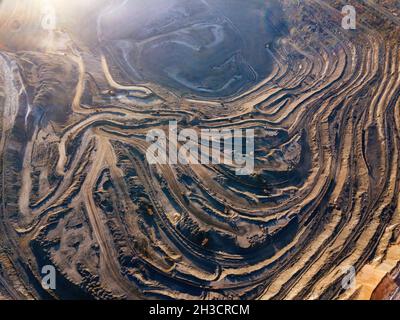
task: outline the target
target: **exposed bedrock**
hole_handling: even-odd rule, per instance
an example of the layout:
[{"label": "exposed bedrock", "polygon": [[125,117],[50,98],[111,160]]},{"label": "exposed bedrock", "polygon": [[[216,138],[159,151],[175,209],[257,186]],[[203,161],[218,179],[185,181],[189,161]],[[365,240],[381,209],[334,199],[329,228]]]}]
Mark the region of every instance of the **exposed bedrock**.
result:
[{"label": "exposed bedrock", "polygon": [[[50,34],[35,25],[41,20],[37,1],[30,1],[31,10],[24,16],[27,1],[3,0],[0,5],[0,107],[2,118],[0,136],[1,171],[0,244],[0,299],[58,298],[101,299],[362,299],[398,299],[400,247],[399,182],[400,76],[399,9],[396,1],[353,1],[358,14],[357,30],[344,30],[341,25],[343,1],[248,1],[230,0],[200,1],[86,1],[54,1],[60,24]],[[205,130],[254,130],[254,170],[246,175],[237,175],[238,164],[150,164],[145,155],[150,145],[145,136],[154,128],[168,132],[171,121],[180,129],[194,129],[199,136]],[[45,290],[40,286],[42,265],[54,264],[60,282],[55,290]],[[354,267],[356,285],[348,290],[343,289],[343,270]]]}]

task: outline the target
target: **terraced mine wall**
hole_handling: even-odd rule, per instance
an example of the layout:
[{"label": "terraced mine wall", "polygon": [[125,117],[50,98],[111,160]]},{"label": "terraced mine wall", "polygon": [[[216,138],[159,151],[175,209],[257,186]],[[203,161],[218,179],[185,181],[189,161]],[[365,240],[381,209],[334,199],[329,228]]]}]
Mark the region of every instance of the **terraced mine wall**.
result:
[{"label": "terraced mine wall", "polygon": [[[400,64],[400,11],[397,1],[352,1],[357,15],[356,30],[342,28],[342,9],[348,2],[339,0],[261,1],[213,1],[140,1],[53,1],[58,20],[55,30],[42,29],[40,0],[20,1],[3,0],[0,4],[0,199],[0,299],[215,299],[398,299],[399,226]],[[234,164],[150,165],[146,158],[148,130],[157,129],[167,132],[170,121],[176,121],[180,130],[193,129],[200,135],[201,129],[255,130],[254,171],[246,176],[236,176]],[[45,290],[41,286],[43,265],[55,266],[58,288]],[[345,284],[349,271],[352,287]]]}]

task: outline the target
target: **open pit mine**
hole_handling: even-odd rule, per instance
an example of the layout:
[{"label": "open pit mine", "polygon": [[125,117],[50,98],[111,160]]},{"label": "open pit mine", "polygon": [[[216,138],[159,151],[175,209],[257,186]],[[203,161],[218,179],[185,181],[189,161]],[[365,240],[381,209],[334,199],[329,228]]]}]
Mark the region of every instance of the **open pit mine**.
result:
[{"label": "open pit mine", "polygon": [[[0,11],[0,299],[250,299],[400,299],[400,2],[396,0],[181,0],[1,0]],[[238,164],[215,161],[149,163],[147,153],[151,144],[147,134],[153,130],[169,133],[172,121],[179,132],[205,132],[253,131],[253,171],[237,175]],[[217,151],[211,140],[201,139],[199,143]],[[175,148],[185,143],[178,139]],[[52,284],[51,271],[57,276]]]}]

